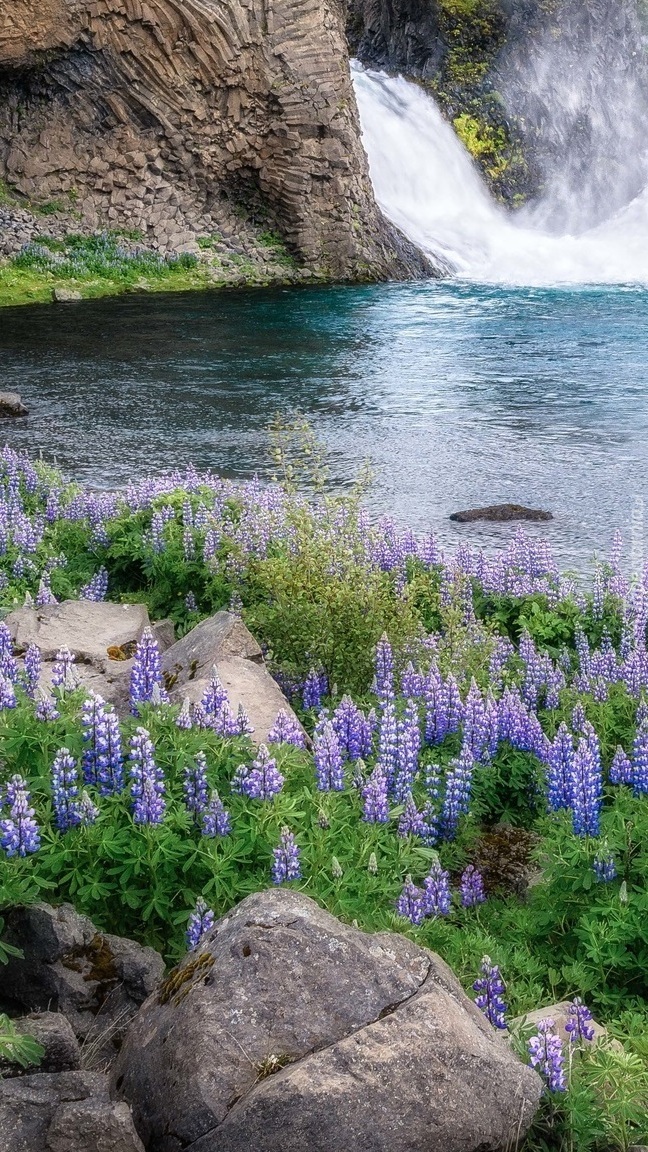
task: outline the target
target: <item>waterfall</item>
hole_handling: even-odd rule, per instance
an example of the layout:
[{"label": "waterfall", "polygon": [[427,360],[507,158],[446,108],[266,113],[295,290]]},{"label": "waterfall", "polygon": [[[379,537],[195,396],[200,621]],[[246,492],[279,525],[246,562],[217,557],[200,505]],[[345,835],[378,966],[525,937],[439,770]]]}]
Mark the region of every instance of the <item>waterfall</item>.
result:
[{"label": "waterfall", "polygon": [[587,231],[557,233],[552,225],[550,203],[540,203],[536,208],[515,216],[494,202],[470,156],[427,92],[401,77],[392,78],[353,63],[352,71],[364,142],[377,201],[387,217],[424,250],[448,262],[457,276],[484,282],[531,285],[577,283],[648,284],[648,188],[644,188],[633,200]]}]

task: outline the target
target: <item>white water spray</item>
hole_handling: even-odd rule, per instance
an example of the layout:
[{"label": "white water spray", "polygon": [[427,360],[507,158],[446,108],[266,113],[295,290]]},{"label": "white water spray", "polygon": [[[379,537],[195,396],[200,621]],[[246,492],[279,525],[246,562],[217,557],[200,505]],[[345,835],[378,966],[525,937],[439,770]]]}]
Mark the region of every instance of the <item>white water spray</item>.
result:
[{"label": "white water spray", "polygon": [[385,215],[422,249],[449,262],[456,275],[483,282],[535,285],[567,283],[648,284],[648,188],[604,223],[581,234],[557,235],[547,230],[547,205],[517,218],[494,202],[468,153],[431,98],[418,85],[353,65],[352,72],[371,176],[377,200]]}]

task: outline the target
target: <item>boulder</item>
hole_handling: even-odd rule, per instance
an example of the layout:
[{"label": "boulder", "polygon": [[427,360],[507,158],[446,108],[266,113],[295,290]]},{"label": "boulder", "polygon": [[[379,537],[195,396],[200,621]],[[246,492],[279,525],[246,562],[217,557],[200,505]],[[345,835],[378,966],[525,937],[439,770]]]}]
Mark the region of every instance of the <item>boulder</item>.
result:
[{"label": "boulder", "polygon": [[24,651],[30,643],[38,644],[44,661],[53,660],[60,647],[67,646],[80,662],[90,663],[101,672],[122,662],[110,658],[109,649],[126,651],[138,641],[149,620],[147,609],[143,604],[120,604],[79,600],[68,600],[59,604],[40,607],[21,607],[8,615],[6,621],[16,647]]},{"label": "boulder", "polygon": [[0,416],[19,417],[28,415],[28,408],[23,404],[21,394],[13,392],[0,392]]},{"label": "boulder", "polygon": [[294,715],[285,697],[265,666],[261,648],[240,618],[232,613],[222,611],[200,623],[163,654],[162,665],[171,700],[179,703],[186,697],[193,703],[200,700],[206,689],[214,666],[228,694],[231,706],[236,713],[240,703],[246,709],[254,728],[253,739],[258,743],[265,742],[280,709]]},{"label": "boulder", "polygon": [[513,504],[502,504],[456,512],[450,515],[449,520],[461,523],[469,523],[477,521],[502,522],[518,521],[522,520],[534,522],[548,521],[553,519],[553,514],[547,511],[529,508],[521,505]]},{"label": "boulder", "polygon": [[68,904],[55,907],[43,903],[10,909],[6,917],[6,941],[21,950],[22,956],[10,958],[2,977],[2,996],[23,1008],[32,1011],[52,1010],[65,1014],[74,1031],[103,1063],[114,1053],[128,1022],[162,977],[165,968],[161,956],[152,949],[115,936],[101,934],[87,917],[81,916]]},{"label": "boulder", "polygon": [[52,297],[54,302],[75,302],[83,300],[82,294],[80,291],[58,286],[53,288]]},{"label": "boulder", "polygon": [[30,1015],[14,1020],[15,1028],[22,1034],[31,1036],[44,1048],[44,1054],[38,1066],[40,1072],[62,1072],[79,1070],[81,1051],[77,1038],[67,1017],[60,1013],[44,1011],[31,1013]]},{"label": "boulder", "polygon": [[0,1127],[2,1152],[145,1152],[136,1132],[126,1104],[110,1102],[106,1077],[94,1072],[75,1071],[56,1073],[38,1073],[0,1082]]},{"label": "boulder", "polygon": [[132,1022],[112,1073],[112,1090],[131,1103],[136,1126],[145,1144],[159,1152],[303,1152],[346,1152],[356,1148],[392,1152],[489,1152],[523,1137],[535,1112],[543,1085],[534,1071],[521,1063],[469,999],[441,958],[395,933],[366,934],[337,920],[300,892],[277,889],[249,896],[220,921],[146,1002]]},{"label": "boulder", "polygon": [[160,652],[163,653],[173,645],[175,641],[175,626],[172,619],[167,618],[151,624],[151,630],[156,641]]}]

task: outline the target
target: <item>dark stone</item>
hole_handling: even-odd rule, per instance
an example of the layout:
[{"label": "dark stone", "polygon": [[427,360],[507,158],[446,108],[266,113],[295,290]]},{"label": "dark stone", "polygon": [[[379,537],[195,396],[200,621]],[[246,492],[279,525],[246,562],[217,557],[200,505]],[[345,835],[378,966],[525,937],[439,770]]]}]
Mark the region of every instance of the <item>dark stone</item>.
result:
[{"label": "dark stone", "polygon": [[553,514],[547,511],[528,508],[524,506],[515,504],[503,504],[457,512],[450,515],[449,520],[461,523],[470,523],[478,521],[501,522],[519,521],[521,520],[535,522],[548,521],[553,519]]},{"label": "dark stone", "polygon": [[75,1071],[79,1069],[81,1052],[78,1040],[67,1017],[59,1013],[45,1011],[33,1013],[13,1022],[20,1033],[31,1036],[44,1048],[44,1054],[38,1066],[39,1072],[48,1073]]},{"label": "dark stone", "polygon": [[115,936],[101,934],[87,917],[81,916],[67,903],[55,908],[44,903],[14,908],[7,914],[6,941],[20,949],[23,956],[11,957],[2,974],[2,995],[29,1011],[55,1010],[67,1016],[76,1035],[98,1052],[109,1039],[113,1055],[129,1020],[162,977],[165,968],[161,956],[152,949]]},{"label": "dark stone", "polygon": [[19,417],[28,415],[28,409],[23,403],[20,394],[11,392],[0,392],[0,416]]},{"label": "dark stone", "polygon": [[301,1152],[348,1152],[353,1148],[390,1152],[490,1152],[525,1134],[543,1090],[538,1076],[519,1061],[470,1000],[441,959],[396,933],[367,934],[339,921],[301,893],[276,889],[250,896],[217,923],[196,952],[190,953],[146,1003],[132,1022],[112,1073],[112,1089],[132,1105],[136,1127],[146,1146],[158,1152]]},{"label": "dark stone", "polygon": [[76,1071],[56,1074],[40,1073],[0,1082],[0,1146],[3,1152],[144,1152],[127,1105],[109,1100],[107,1078],[97,1073]]}]

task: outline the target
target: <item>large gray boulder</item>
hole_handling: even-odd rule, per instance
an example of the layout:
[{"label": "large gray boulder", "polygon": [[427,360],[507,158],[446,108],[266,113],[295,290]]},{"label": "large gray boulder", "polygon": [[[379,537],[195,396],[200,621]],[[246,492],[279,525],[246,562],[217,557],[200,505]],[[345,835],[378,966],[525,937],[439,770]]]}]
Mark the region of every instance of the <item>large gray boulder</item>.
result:
[{"label": "large gray boulder", "polygon": [[136,642],[149,624],[148,612],[144,604],[120,604],[79,600],[68,600],[58,604],[39,607],[21,607],[8,615],[6,621],[17,649],[24,651],[31,642],[39,646],[43,660],[53,660],[58,650],[65,646],[74,654],[78,662],[89,662],[100,671],[104,671],[110,660],[109,649],[126,648]]},{"label": "large gray boulder", "polygon": [[75,1034],[96,1057],[99,1064],[104,1067],[121,1041],[128,1022],[159,982],[164,972],[164,962],[157,952],[132,941],[99,932],[88,918],[80,915],[68,904],[55,907],[42,903],[11,909],[6,916],[5,939],[21,951],[22,956],[12,956],[2,972],[1,996],[28,1011],[54,1010],[67,1017]]},{"label": "large gray boulder", "polygon": [[294,716],[287,700],[265,666],[261,648],[240,618],[232,613],[222,611],[200,623],[183,638],[170,647],[163,656],[162,665],[171,700],[178,703],[187,698],[192,703],[199,702],[208,685],[214,667],[228,694],[230,703],[235,713],[241,704],[248,714],[254,729],[253,738],[257,743],[267,742],[268,733],[281,709]]},{"label": "large gray boulder", "polygon": [[107,1078],[99,1073],[77,1071],[50,1074],[39,1073],[0,1082],[0,1147],[3,1152],[144,1152],[143,1146],[135,1130],[129,1108],[122,1102],[113,1102],[109,1099]]},{"label": "large gray boulder", "polygon": [[217,923],[194,953],[190,953],[134,1018],[112,1072],[112,1088],[132,1105],[136,1127],[147,1147],[162,1152],[336,1152],[362,1149],[378,1152],[488,1152],[524,1136],[543,1090],[537,1074],[521,1064],[468,998],[440,958],[397,934],[369,935],[342,923],[299,892],[277,889],[250,896]]}]

